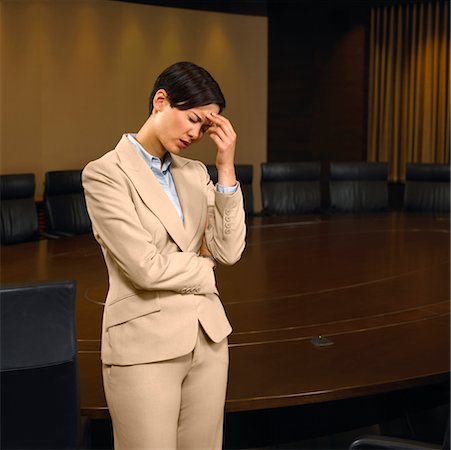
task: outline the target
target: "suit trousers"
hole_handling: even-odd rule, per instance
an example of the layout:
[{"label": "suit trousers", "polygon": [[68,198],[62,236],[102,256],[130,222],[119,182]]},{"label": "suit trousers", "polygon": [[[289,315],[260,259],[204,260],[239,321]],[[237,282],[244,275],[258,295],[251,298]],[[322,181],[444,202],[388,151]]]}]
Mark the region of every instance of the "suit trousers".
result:
[{"label": "suit trousers", "polygon": [[214,343],[205,333],[199,323],[198,337],[194,350],[189,354],[170,360],[127,366],[103,365],[103,376],[105,393],[113,425],[114,443],[115,450],[161,449],[184,449],[209,450],[222,448],[223,423],[228,371],[229,356],[227,338],[219,343]]}]

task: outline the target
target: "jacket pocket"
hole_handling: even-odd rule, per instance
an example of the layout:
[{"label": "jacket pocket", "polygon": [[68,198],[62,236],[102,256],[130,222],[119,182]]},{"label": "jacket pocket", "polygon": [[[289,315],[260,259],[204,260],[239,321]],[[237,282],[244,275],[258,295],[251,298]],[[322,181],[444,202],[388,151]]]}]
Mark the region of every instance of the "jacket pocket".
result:
[{"label": "jacket pocket", "polygon": [[127,296],[111,304],[107,304],[105,308],[105,323],[106,329],[124,323],[141,316],[160,311],[161,307],[158,292],[154,291],[144,291],[144,292]]}]

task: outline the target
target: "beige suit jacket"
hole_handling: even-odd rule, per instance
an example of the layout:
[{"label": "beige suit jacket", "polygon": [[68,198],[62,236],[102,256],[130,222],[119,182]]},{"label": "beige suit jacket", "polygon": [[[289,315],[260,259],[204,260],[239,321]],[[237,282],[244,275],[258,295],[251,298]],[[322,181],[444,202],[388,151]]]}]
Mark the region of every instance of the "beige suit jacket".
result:
[{"label": "beige suit jacket", "polygon": [[103,316],[102,335],[102,360],[105,364],[130,365],[171,359],[189,353],[195,346],[199,322],[213,342],[219,342],[232,331],[218,294],[214,272],[208,259],[198,255],[204,233],[210,251],[219,263],[230,265],[239,260],[245,245],[245,224],[242,192],[240,188],[233,194],[217,193],[202,162],[172,155],[171,171],[184,215],[184,225],[172,203],[147,164],[125,134],[116,148],[85,167],[82,176],[88,210],[93,226],[94,235],[102,249],[109,276],[109,287]]}]

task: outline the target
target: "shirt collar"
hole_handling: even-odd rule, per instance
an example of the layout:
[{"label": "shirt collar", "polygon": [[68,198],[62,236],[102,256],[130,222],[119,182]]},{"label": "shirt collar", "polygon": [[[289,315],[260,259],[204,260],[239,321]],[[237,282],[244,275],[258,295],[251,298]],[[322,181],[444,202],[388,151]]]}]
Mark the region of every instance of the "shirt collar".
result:
[{"label": "shirt collar", "polygon": [[136,134],[128,133],[127,136],[130,141],[136,148],[152,169],[157,169],[164,173],[171,167],[172,159],[170,153],[166,152],[163,163],[162,165],[160,159],[152,155],[144,149],[140,143],[136,139]]}]

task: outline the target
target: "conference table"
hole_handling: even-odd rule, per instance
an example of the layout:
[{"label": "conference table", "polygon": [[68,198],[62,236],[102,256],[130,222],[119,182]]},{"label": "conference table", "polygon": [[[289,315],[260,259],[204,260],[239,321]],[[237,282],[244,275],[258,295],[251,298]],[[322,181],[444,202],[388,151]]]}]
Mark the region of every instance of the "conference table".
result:
[{"label": "conference table", "polygon": [[[371,214],[327,214],[281,217],[254,217],[247,220],[247,244],[241,260],[233,266],[218,266],[216,274],[221,297],[234,331],[229,338],[230,364],[226,411],[233,412],[319,403],[387,392],[440,382],[449,375],[450,289],[450,216],[419,215],[396,212]],[[80,379],[81,412],[91,418],[109,418],[101,379],[100,344],[101,321],[108,281],[106,269],[99,246],[91,234],[55,239],[49,239],[3,247],[1,253],[1,283],[18,283],[27,281],[75,279],[77,283],[77,324]]]}]

